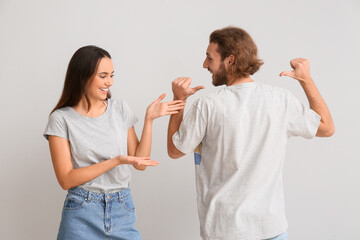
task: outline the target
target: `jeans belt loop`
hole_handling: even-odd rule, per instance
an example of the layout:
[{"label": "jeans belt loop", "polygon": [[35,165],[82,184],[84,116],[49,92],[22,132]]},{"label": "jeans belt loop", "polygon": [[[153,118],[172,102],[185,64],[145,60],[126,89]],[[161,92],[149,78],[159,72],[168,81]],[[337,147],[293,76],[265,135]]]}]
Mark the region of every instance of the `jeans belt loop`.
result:
[{"label": "jeans belt loop", "polygon": [[120,204],[123,200],[122,199],[121,191],[118,191],[119,200]]},{"label": "jeans belt loop", "polygon": [[87,202],[90,202],[92,195],[91,196],[91,191],[88,191],[88,193],[86,199]]}]

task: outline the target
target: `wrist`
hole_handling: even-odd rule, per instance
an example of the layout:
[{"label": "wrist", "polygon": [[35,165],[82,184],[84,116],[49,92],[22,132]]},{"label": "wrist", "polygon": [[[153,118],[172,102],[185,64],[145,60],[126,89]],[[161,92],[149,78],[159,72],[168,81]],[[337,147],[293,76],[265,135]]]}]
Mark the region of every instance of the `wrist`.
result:
[{"label": "wrist", "polygon": [[154,119],[150,116],[149,115],[147,112],[145,115],[144,121],[148,123],[152,123]]},{"label": "wrist", "polygon": [[124,160],[124,156],[122,155],[117,155],[119,156],[115,157],[115,159],[118,165],[124,164],[125,163]]},{"label": "wrist", "polygon": [[315,84],[312,78],[311,77],[307,78],[306,78],[301,81],[298,82],[300,83],[302,87],[305,87],[310,86]]},{"label": "wrist", "polygon": [[186,101],[187,97],[181,97],[177,96],[174,94],[173,98],[174,102],[175,100],[179,100]]}]

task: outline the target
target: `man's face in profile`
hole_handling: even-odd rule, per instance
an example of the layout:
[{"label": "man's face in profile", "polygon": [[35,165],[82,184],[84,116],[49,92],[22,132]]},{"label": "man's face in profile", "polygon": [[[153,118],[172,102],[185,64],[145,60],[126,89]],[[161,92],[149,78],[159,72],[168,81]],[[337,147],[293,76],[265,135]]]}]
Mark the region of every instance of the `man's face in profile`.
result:
[{"label": "man's face in profile", "polygon": [[224,62],[225,61],[221,60],[221,56],[219,52],[217,50],[218,46],[217,43],[210,43],[207,49],[206,54],[206,58],[203,64],[203,67],[208,69],[213,75],[212,76],[212,83],[214,86],[218,86],[226,84],[228,81],[227,73]]}]

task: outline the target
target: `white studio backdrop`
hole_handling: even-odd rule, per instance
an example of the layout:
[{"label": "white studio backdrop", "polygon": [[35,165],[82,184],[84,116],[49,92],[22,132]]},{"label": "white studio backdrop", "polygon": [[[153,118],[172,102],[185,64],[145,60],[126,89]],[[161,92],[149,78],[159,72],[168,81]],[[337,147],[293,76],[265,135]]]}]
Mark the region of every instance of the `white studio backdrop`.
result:
[{"label": "white studio backdrop", "polygon": [[[172,100],[171,81],[178,76],[191,76],[195,85],[205,85],[206,89],[201,91],[187,102],[189,106],[195,99],[217,89],[211,85],[211,76],[202,66],[210,32],[229,25],[241,26],[251,34],[259,48],[259,54],[265,63],[253,78],[257,81],[288,88],[305,103],[306,98],[299,84],[290,78],[281,78],[277,75],[282,71],[290,69],[289,62],[292,58],[301,57],[310,59],[312,76],[329,107],[335,122],[336,132],[332,138],[308,140],[297,138],[291,139],[288,145],[284,173],[286,209],[289,223],[289,240],[315,239],[326,240],[332,239],[351,240],[360,239],[359,216],[360,212],[359,139],[360,81],[359,77],[360,5],[359,0],[329,1],[310,0],[298,1],[159,1],[122,1],[67,0],[59,1],[37,0],[0,0],[0,79],[2,87],[1,101],[0,148],[1,159],[0,178],[1,195],[0,239],[56,239],[63,202],[66,194],[57,183],[51,162],[47,141],[42,136],[50,112],[57,102],[61,93],[67,65],[73,53],[81,46],[92,44],[108,50],[112,56],[116,75],[112,89],[113,97],[126,100],[140,120],[135,127],[140,138],[146,107],[163,92],[167,94],[166,100]],[[144,172],[133,171],[132,189],[137,210],[137,226],[144,240],[200,240],[196,203],[195,176],[192,155],[175,160],[170,159],[166,152],[166,137],[168,116],[154,122],[152,158],[161,164]]]}]

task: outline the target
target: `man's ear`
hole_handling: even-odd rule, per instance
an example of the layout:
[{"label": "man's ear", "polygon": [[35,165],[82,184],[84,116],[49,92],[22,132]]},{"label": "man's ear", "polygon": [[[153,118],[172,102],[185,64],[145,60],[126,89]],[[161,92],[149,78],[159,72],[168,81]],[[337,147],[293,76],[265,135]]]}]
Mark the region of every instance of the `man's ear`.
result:
[{"label": "man's ear", "polygon": [[225,63],[230,66],[234,64],[235,60],[235,56],[231,54],[232,55],[230,55],[225,59]]}]

